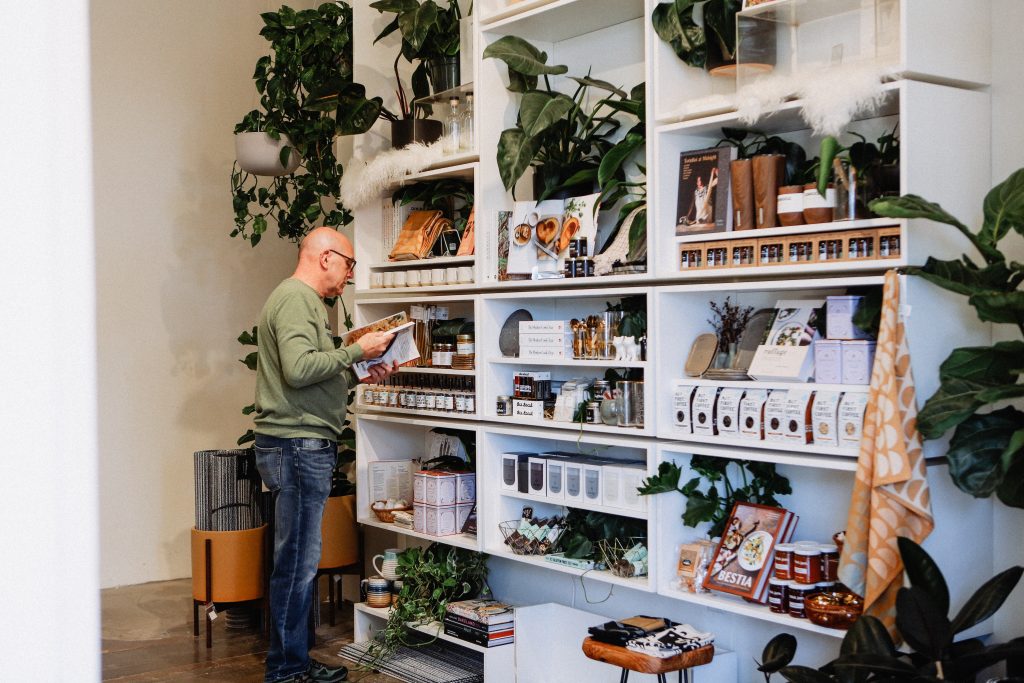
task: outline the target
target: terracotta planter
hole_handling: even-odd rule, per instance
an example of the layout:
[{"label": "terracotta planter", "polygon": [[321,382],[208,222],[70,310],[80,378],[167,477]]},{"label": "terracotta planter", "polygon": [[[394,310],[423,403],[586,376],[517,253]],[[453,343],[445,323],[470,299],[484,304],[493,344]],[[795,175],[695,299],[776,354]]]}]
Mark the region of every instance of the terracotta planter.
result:
[{"label": "terracotta planter", "polygon": [[835,196],[835,188],[833,184],[829,184],[824,198],[818,193],[816,183],[809,183],[804,186],[803,203],[804,201],[803,217],[806,224],[815,224],[832,222],[834,218]]},{"label": "terracotta planter", "polygon": [[286,135],[282,135],[277,141],[264,132],[243,132],[235,134],[236,159],[239,167],[246,171],[257,175],[276,176],[289,174],[295,171],[300,164],[301,158],[297,151],[293,148],[289,156],[288,166],[283,166],[280,162],[280,154],[283,147],[292,145],[290,139]]},{"label": "terracotta planter", "polygon": [[263,597],[264,576],[264,550],[267,525],[254,529],[239,531],[204,531],[193,528],[191,534],[192,590],[194,599],[205,602],[210,599],[206,594],[206,541],[211,540],[211,589],[213,602],[237,602],[255,600]]},{"label": "terracotta planter", "polygon": [[803,197],[804,187],[800,185],[781,186],[778,191],[777,202],[777,214],[779,222],[782,226],[794,226],[804,224],[803,211]]},{"label": "terracotta planter", "polygon": [[322,525],[322,546],[321,557],[318,568],[322,569],[342,567],[356,563],[359,559],[358,536],[358,529],[355,512],[355,495],[329,497],[324,510]]},{"label": "terracotta planter", "polygon": [[748,159],[738,159],[730,162],[730,180],[734,218],[733,223],[733,230],[748,230],[756,227],[752,161]]},{"label": "terracotta planter", "polygon": [[782,154],[755,155],[752,160],[755,209],[755,223],[757,228],[771,228],[778,226],[777,215],[777,202],[778,188],[784,180],[785,174],[785,158]]}]

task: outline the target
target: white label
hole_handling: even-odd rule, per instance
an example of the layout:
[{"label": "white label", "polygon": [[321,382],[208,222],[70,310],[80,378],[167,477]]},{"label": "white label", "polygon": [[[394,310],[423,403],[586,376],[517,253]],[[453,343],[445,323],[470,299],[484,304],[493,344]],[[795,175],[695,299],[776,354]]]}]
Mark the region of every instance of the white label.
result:
[{"label": "white label", "polygon": [[431,307],[432,319],[437,320],[448,320],[448,315],[449,309],[445,306],[435,306]]},{"label": "white label", "polygon": [[419,305],[412,305],[410,308],[410,318],[414,320],[428,320],[426,310],[423,306]]},{"label": "white label", "polygon": [[522,417],[534,419],[543,419],[543,401],[531,400],[515,399],[513,402],[513,415],[517,417]]},{"label": "white label", "polygon": [[812,411],[813,437],[815,445],[838,446],[837,425],[838,410],[841,393],[837,392],[818,392],[814,400]]},{"label": "white label", "polygon": [[813,371],[813,355],[810,353],[812,346],[779,346],[759,345],[749,369],[748,374],[758,380],[765,381],[781,380],[786,381],[808,381]]},{"label": "white label", "polygon": [[556,320],[545,321],[541,320],[534,320],[532,321],[519,321],[519,328],[520,334],[529,333],[564,333],[570,330],[568,321]]},{"label": "white label", "polygon": [[835,188],[827,188],[825,197],[821,196],[817,189],[805,190],[803,194],[803,209],[831,208],[835,207]]},{"label": "white label", "polygon": [[567,354],[565,348],[561,347],[525,347],[521,346],[519,357],[525,360],[537,360],[560,359],[572,356]]},{"label": "white label", "polygon": [[791,193],[787,194],[779,194],[777,198],[777,213],[798,213],[802,212],[804,205],[802,193]]}]

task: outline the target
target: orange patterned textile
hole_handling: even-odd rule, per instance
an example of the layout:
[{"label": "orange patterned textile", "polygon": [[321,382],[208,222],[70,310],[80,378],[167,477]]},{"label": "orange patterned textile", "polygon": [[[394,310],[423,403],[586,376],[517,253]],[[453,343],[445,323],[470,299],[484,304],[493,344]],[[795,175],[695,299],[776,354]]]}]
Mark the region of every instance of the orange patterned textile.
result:
[{"label": "orange patterned textile", "polygon": [[865,598],[865,613],[881,619],[890,632],[894,631],[896,593],[903,584],[903,569],[896,538],[905,535],[920,544],[934,528],[921,439],[916,426],[917,414],[916,397],[904,325],[899,319],[900,282],[897,272],[890,269],[885,276],[882,315],[856,474],[846,528],[846,538],[840,563],[839,578],[852,590]]}]

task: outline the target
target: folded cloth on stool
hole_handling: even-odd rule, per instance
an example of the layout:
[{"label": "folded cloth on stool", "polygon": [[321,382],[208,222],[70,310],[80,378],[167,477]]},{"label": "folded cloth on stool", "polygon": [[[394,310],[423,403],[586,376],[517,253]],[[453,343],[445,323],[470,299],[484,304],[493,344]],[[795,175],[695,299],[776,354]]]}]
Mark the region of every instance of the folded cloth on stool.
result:
[{"label": "folded cloth on stool", "polygon": [[714,640],[714,634],[702,632],[687,624],[675,624],[669,628],[644,637],[631,639],[625,645],[627,649],[650,656],[658,658],[667,658],[712,644]]}]

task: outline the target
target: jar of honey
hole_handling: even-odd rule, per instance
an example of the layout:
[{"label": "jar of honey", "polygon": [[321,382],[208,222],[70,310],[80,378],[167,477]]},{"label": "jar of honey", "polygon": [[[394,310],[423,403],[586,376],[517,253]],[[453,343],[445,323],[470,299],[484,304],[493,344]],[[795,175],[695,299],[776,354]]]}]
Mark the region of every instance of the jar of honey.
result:
[{"label": "jar of honey", "polygon": [[787,587],[786,594],[787,598],[786,602],[787,610],[790,616],[797,618],[807,618],[806,612],[805,601],[809,596],[817,591],[816,586],[794,583]]},{"label": "jar of honey", "polygon": [[780,543],[775,546],[774,556],[773,571],[774,577],[783,580],[792,580],[792,568],[793,552],[795,548],[794,544],[790,543]]},{"label": "jar of honey", "polygon": [[794,583],[789,580],[773,577],[769,579],[768,594],[768,604],[770,611],[777,613],[786,613],[788,610],[787,597],[788,588]]},{"label": "jar of honey", "polygon": [[797,545],[793,552],[792,569],[792,578],[797,584],[812,585],[822,580],[821,571],[821,552],[820,548],[816,545]]},{"label": "jar of honey", "polygon": [[838,576],[839,556],[838,545],[826,543],[818,545],[821,552],[821,579],[824,581],[838,581]]}]

